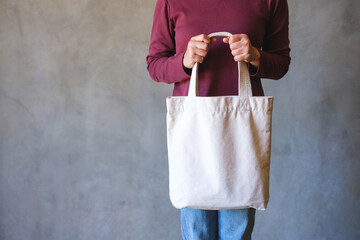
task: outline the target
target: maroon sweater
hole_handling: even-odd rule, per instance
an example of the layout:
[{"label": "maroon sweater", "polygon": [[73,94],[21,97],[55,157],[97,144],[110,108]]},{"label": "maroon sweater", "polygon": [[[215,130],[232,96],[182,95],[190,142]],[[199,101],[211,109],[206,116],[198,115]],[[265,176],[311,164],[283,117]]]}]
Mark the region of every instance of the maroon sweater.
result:
[{"label": "maroon sweater", "polygon": [[[253,46],[259,49],[261,55],[259,69],[249,65],[253,92],[254,97],[264,95],[260,78],[280,79],[286,74],[290,63],[288,29],[288,9],[287,0],[157,0],[154,16],[149,53],[147,57],[147,66],[150,75],[156,82],[175,83],[173,96],[185,96],[188,92],[190,75],[183,70],[182,61],[188,42],[192,36],[203,34],[209,34],[213,32],[225,31],[234,34],[244,33],[248,35]],[[237,95],[237,67],[230,50],[229,45],[222,42],[222,38],[218,38],[216,42],[210,46],[208,54],[199,68],[199,96],[214,96]]]}]

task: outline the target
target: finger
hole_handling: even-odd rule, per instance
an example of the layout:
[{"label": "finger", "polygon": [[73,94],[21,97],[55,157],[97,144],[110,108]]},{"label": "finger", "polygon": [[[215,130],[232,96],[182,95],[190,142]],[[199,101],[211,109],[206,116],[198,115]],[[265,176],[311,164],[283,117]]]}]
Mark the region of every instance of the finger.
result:
[{"label": "finger", "polygon": [[231,44],[235,42],[243,41],[245,39],[249,37],[245,34],[237,34],[232,36],[231,36],[229,40],[230,45]]},{"label": "finger", "polygon": [[224,44],[225,43],[229,43],[230,38],[228,37],[224,38],[223,39]]},{"label": "finger", "polygon": [[207,50],[197,48],[196,46],[193,46],[189,48],[190,58],[193,58],[193,56],[198,55],[204,57],[206,56],[207,52]]},{"label": "finger", "polygon": [[191,43],[193,48],[194,47],[200,49],[206,50],[207,52],[209,45],[209,44],[204,42],[196,41],[192,41]]},{"label": "finger", "polygon": [[196,63],[197,62],[202,63],[204,59],[204,57],[198,55],[194,55],[192,59],[194,63],[195,62]]},{"label": "finger", "polygon": [[236,55],[234,58],[235,61],[242,61],[249,62],[250,55],[247,53],[244,54]]},{"label": "finger", "polygon": [[205,57],[206,56],[208,51],[203,49],[195,48],[194,47],[192,53],[193,55],[197,55],[203,57]]},{"label": "finger", "polygon": [[230,49],[233,50],[240,48],[243,48],[244,47],[244,43],[240,42],[235,42],[230,44]]},{"label": "finger", "polygon": [[207,35],[203,34],[202,34],[195,36],[191,38],[191,40],[200,41],[207,43],[210,43],[210,39]]},{"label": "finger", "polygon": [[235,49],[231,51],[231,53],[234,57],[237,56],[245,54],[244,53],[242,49],[238,48],[239,49]]}]

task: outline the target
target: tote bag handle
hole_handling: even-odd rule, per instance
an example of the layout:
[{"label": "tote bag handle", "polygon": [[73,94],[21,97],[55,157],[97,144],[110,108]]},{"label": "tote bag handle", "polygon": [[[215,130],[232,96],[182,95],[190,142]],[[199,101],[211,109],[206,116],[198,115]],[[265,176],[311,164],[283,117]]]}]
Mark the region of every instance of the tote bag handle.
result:
[{"label": "tote bag handle", "polygon": [[[252,96],[252,92],[250,78],[248,68],[246,63],[244,62],[238,62],[238,96],[243,97],[250,97]],[[198,89],[198,73],[199,63],[195,63],[195,64],[192,69],[192,72],[190,80],[190,84],[188,94],[189,97],[195,97],[199,96]],[[208,35],[210,38],[213,37],[231,37],[232,35],[231,33],[227,32],[216,32]]]}]

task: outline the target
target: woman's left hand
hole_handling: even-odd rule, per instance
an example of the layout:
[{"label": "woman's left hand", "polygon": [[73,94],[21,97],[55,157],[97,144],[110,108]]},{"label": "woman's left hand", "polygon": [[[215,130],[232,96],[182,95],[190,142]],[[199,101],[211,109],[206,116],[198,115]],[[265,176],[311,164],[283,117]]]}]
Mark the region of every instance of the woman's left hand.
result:
[{"label": "woman's left hand", "polygon": [[234,57],[235,62],[236,61],[243,61],[251,64],[255,67],[258,68],[260,64],[260,53],[257,48],[253,47],[249,38],[247,34],[237,34],[230,37],[227,37],[223,39],[224,42],[229,44],[230,46],[231,52]]}]

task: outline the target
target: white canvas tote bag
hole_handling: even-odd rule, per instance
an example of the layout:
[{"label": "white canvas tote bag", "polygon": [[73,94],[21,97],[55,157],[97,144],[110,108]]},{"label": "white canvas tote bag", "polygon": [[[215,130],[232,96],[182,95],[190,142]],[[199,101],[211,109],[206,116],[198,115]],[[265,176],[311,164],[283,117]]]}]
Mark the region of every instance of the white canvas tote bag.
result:
[{"label": "white canvas tote bag", "polygon": [[[169,177],[170,199],[175,208],[218,209],[238,209],[251,207],[260,210],[265,210],[269,199],[269,180],[271,137],[271,124],[273,97],[253,97],[248,69],[246,64],[238,61],[239,83],[238,96],[198,97],[198,63],[193,66],[188,96],[182,97],[170,97],[166,98],[167,110],[167,135],[169,170]],[[212,33],[208,36],[232,36],[228,32]]]}]

